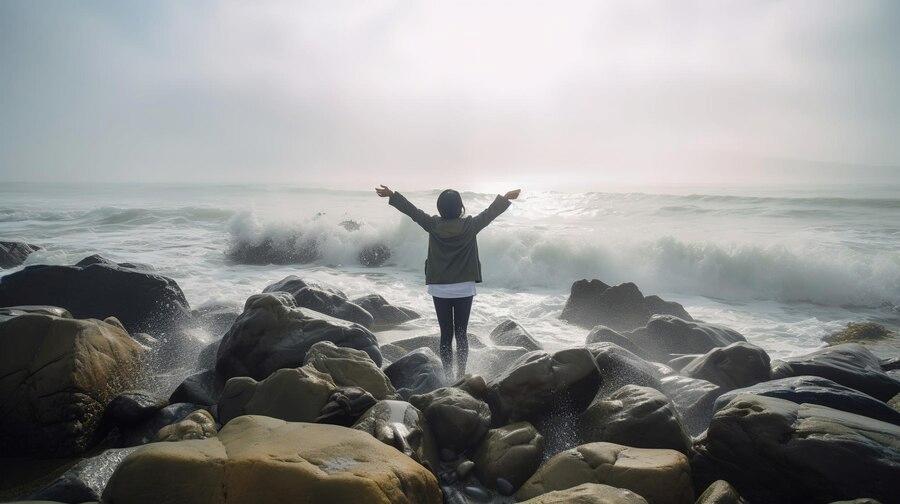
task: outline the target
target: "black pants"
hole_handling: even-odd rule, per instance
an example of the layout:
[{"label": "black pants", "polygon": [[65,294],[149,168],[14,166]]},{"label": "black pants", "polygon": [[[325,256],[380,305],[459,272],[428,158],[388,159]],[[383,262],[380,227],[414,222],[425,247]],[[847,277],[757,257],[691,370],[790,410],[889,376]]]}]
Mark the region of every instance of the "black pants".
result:
[{"label": "black pants", "polygon": [[435,308],[441,331],[440,350],[440,357],[442,361],[445,373],[449,379],[451,375],[452,355],[452,341],[455,335],[457,350],[457,378],[462,377],[465,372],[468,352],[467,327],[472,304],[473,296],[459,298],[445,298],[433,297]]}]

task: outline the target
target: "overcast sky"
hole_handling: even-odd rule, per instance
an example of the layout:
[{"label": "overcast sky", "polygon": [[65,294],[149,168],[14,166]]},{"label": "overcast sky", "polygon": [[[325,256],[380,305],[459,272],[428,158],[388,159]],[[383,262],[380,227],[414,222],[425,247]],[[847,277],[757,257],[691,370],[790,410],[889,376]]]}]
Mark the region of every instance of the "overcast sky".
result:
[{"label": "overcast sky", "polygon": [[676,183],[715,182],[765,183],[900,180],[900,1],[625,1],[621,2],[519,1],[127,2],[5,0],[0,5],[0,180],[281,182],[314,186],[364,188],[380,182],[411,188],[505,184],[598,189],[610,183]]}]

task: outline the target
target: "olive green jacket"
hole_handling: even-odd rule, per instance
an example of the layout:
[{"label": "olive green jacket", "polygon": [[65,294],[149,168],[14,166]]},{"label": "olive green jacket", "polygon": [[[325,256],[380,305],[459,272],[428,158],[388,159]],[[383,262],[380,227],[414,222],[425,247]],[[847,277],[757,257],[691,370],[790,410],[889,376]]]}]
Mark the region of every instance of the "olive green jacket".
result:
[{"label": "olive green jacket", "polygon": [[490,206],[476,216],[467,216],[455,219],[444,219],[438,216],[431,216],[416,207],[397,191],[389,199],[389,204],[408,216],[430,234],[427,258],[425,266],[426,284],[445,284],[469,281],[482,282],[482,277],[476,235],[493,220],[509,207],[511,201],[498,195]]}]

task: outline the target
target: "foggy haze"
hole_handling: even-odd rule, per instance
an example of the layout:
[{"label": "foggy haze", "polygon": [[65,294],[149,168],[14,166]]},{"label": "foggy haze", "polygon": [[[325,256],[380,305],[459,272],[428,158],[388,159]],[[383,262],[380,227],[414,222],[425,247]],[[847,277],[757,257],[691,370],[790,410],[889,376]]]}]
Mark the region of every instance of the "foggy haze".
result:
[{"label": "foggy haze", "polygon": [[602,189],[606,184],[898,182],[900,168],[900,2],[630,2],[49,2],[7,1],[0,4],[0,180],[49,181],[256,182],[363,189],[381,183],[407,188],[458,186],[504,189],[521,186],[566,189]]}]

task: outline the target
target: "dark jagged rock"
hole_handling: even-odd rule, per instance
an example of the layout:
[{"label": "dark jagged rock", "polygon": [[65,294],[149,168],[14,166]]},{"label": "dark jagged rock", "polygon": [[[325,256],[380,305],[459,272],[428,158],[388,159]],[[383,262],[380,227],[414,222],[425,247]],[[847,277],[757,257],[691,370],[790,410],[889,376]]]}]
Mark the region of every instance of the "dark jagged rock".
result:
[{"label": "dark jagged rock", "polygon": [[495,345],[502,346],[507,346],[520,347],[530,351],[543,349],[542,345],[523,327],[518,323],[511,319],[506,319],[493,329],[490,334],[490,339]]},{"label": "dark jagged rock", "polygon": [[0,321],[0,452],[5,456],[63,457],[81,453],[95,444],[103,434],[102,418],[109,402],[117,395],[133,387],[145,350],[119,326],[93,319],[79,320],[38,313],[28,313]]},{"label": "dark jagged rock", "polygon": [[423,416],[419,410],[407,402],[392,400],[386,400],[378,402],[362,415],[352,428],[367,432],[379,440],[397,449],[433,471],[438,467],[437,444]]},{"label": "dark jagged rock", "polygon": [[308,239],[302,236],[292,236],[277,240],[268,237],[258,241],[233,241],[227,253],[228,258],[237,263],[242,264],[264,265],[273,264],[307,264],[317,260],[322,256],[319,247],[319,243],[314,237]]},{"label": "dark jagged rock", "polygon": [[133,452],[136,448],[126,448],[122,449],[108,449],[97,455],[82,460],[70,468],[64,473],[46,486],[26,497],[26,501],[52,501],[64,503],[82,503],[99,501],[104,488],[115,470],[125,457]]},{"label": "dark jagged rock", "polygon": [[856,390],[843,386],[824,378],[812,376],[798,376],[765,382],[752,386],[724,393],[715,401],[715,410],[723,409],[732,399],[741,394],[751,394],[784,399],[800,404],[805,403],[823,406],[887,422],[900,426],[900,414],[881,401]]},{"label": "dark jagged rock", "polygon": [[323,407],[316,419],[316,423],[324,423],[344,426],[348,427],[352,425],[368,410],[376,404],[377,400],[367,391],[358,387],[339,387],[332,392],[327,402]]},{"label": "dark jagged rock", "polygon": [[505,372],[490,382],[487,397],[496,426],[519,420],[535,421],[558,413],[563,409],[580,412],[587,406],[596,394],[600,384],[600,374],[592,354],[585,348],[573,348],[551,354],[543,351],[535,351],[524,355],[510,366]]},{"label": "dark jagged rock", "polygon": [[591,344],[587,346],[595,361],[601,377],[600,395],[608,394],[626,385],[639,385],[659,389],[661,376],[657,367],[616,344],[605,342]]},{"label": "dark jagged rock", "polygon": [[115,446],[121,448],[138,446],[156,441],[158,432],[164,427],[181,421],[197,410],[203,409],[202,405],[186,403],[175,403],[167,406],[155,412],[153,416],[139,423],[129,426],[117,426],[118,431],[113,437],[115,441]]},{"label": "dark jagged rock", "polygon": [[41,249],[41,247],[22,242],[4,241],[0,241],[0,269],[5,268],[11,268],[21,265],[31,253]]},{"label": "dark jagged rock", "polygon": [[401,397],[408,400],[411,395],[425,394],[444,386],[442,363],[437,355],[429,348],[419,348],[408,353],[384,369],[385,373]]},{"label": "dark jagged rock", "polygon": [[337,387],[329,375],[308,366],[279,369],[263,380],[257,381],[249,377],[237,377],[229,379],[226,383],[218,404],[218,419],[224,425],[241,415],[262,415],[293,422],[313,422],[319,417],[322,410]]},{"label": "dark jagged rock", "polygon": [[702,379],[720,386],[724,391],[753,385],[768,380],[771,374],[771,366],[769,356],[763,349],[746,342],[737,342],[724,347],[715,348],[688,364],[681,370],[681,374],[688,377]]},{"label": "dark jagged rock", "polygon": [[585,341],[586,346],[595,343],[612,343],[625,349],[639,357],[646,360],[646,352],[631,340],[614,330],[602,325],[597,325],[588,334]]},{"label": "dark jagged rock", "polygon": [[673,403],[660,392],[652,388],[633,385],[626,385],[605,398],[598,396],[579,417],[578,422],[582,442],[602,441],[642,448],[669,448],[686,454],[690,452],[691,440],[684,428],[680,417]]},{"label": "dark jagged rock", "polygon": [[459,451],[476,446],[487,432],[491,422],[491,411],[487,404],[464,391],[455,387],[446,387],[421,395],[415,395],[410,398],[410,403],[421,411],[424,416],[440,447]]},{"label": "dark jagged rock", "polygon": [[374,327],[379,328],[383,328],[392,327],[408,321],[420,318],[420,314],[411,309],[402,306],[392,305],[380,295],[375,293],[355,298],[351,302],[371,314],[374,320]]},{"label": "dark jagged rock", "polygon": [[598,280],[580,280],[573,283],[569,297],[562,311],[560,318],[574,324],[590,328],[601,324],[615,330],[631,330],[645,325],[652,315],[656,314],[676,316],[686,320],[693,320],[679,303],[665,301],[656,296],[645,297],[634,283],[624,283],[611,287]]},{"label": "dark jagged rock", "polygon": [[98,254],[93,254],[95,255],[88,256],[74,265],[77,266],[83,267],[95,264],[99,264],[113,266],[117,266],[132,269],[150,271],[155,271],[154,267],[148,264],[127,262],[117,263]]},{"label": "dark jagged rock", "polygon": [[156,414],[156,412],[168,405],[168,401],[144,390],[130,390],[121,393],[112,399],[107,406],[105,412],[105,419],[115,425],[132,425],[145,420]]},{"label": "dark jagged rock", "polygon": [[191,320],[189,305],[177,283],[172,279],[149,271],[136,269],[113,264],[98,263],[85,266],[68,266],[34,265],[0,278],[0,306],[29,305],[50,305],[64,308],[78,319],[91,318],[102,320],[111,316],[116,317],[129,332],[145,332],[155,335],[168,332]]},{"label": "dark jagged rock", "polygon": [[655,315],[647,322],[646,326],[624,334],[628,338],[646,352],[647,356],[652,360],[667,361],[674,355],[689,353],[705,353],[714,348],[727,346],[732,343],[746,341],[740,333],[724,326],[697,321],[688,321],[669,315]]},{"label": "dark jagged rock", "polygon": [[736,397],[716,413],[705,436],[695,445],[697,454],[692,461],[697,486],[701,488],[718,479],[729,481],[748,501],[769,503],[794,502],[829,502],[864,495],[884,501],[890,501],[900,494],[900,481],[897,476],[900,465],[900,427],[857,415],[817,405],[795,403],[778,398],[744,394]]},{"label": "dark jagged rock", "polygon": [[169,403],[191,403],[206,406],[217,404],[225,384],[225,380],[213,370],[208,370],[188,376],[173,392],[169,398]]},{"label": "dark jagged rock", "polygon": [[256,294],[247,300],[244,311],[223,338],[217,353],[216,370],[222,377],[247,376],[262,380],[277,369],[301,366],[311,345],[322,341],[329,341],[337,345],[362,350],[370,356],[376,365],[380,367],[382,360],[375,336],[361,325],[344,322],[308,310],[296,308],[290,294]]},{"label": "dark jagged rock", "polygon": [[[485,486],[497,489],[503,495],[510,495],[522,485],[535,471],[541,463],[544,446],[543,438],[529,422],[520,422],[489,430],[473,455],[475,470],[478,477]],[[509,487],[501,489],[500,479]]]},{"label": "dark jagged rock", "polygon": [[696,436],[706,429],[713,414],[715,402],[722,392],[720,387],[707,381],[678,375],[664,376],[660,381],[660,391],[672,401],[681,416],[683,424],[690,435]]},{"label": "dark jagged rock", "polygon": [[882,371],[880,360],[861,344],[849,343],[829,347],[806,355],[773,361],[772,379],[776,379],[806,375],[822,377],[862,392],[882,401],[887,401],[900,391],[900,380],[893,378]]},{"label": "dark jagged rock", "polygon": [[302,280],[296,276],[292,275],[264,288],[263,293],[285,292],[290,293],[297,307],[306,308],[340,319],[356,323],[368,328],[374,327],[374,318],[370,313],[361,307],[349,301],[342,292],[316,286]]},{"label": "dark jagged rock", "polygon": [[364,246],[358,254],[357,259],[362,266],[373,267],[377,267],[381,266],[391,258],[391,250],[387,245],[380,243]]}]

